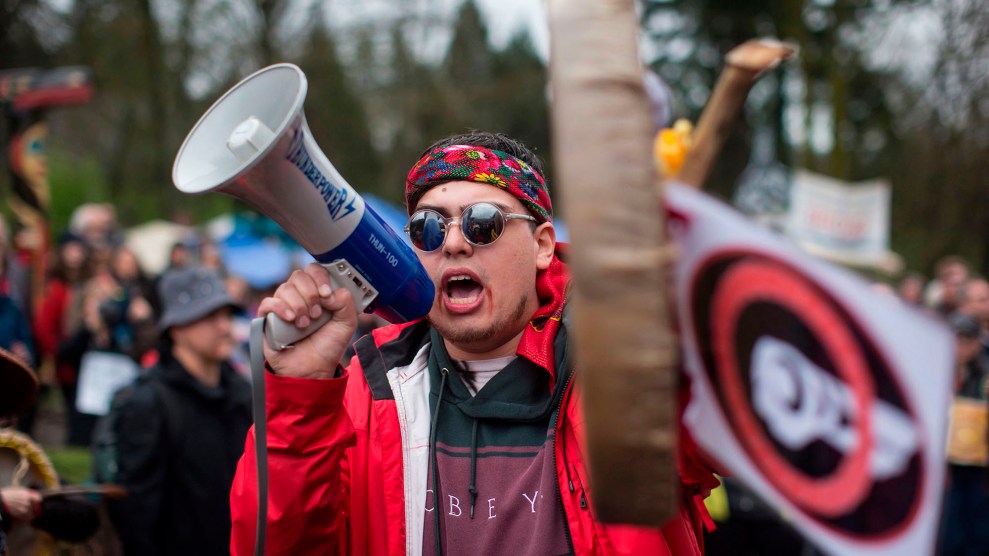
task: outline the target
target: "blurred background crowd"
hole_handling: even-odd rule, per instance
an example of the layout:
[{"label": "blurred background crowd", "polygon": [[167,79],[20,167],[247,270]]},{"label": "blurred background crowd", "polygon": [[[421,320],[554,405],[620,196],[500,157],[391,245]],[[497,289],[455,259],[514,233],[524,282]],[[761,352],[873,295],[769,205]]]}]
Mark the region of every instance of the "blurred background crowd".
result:
[{"label": "blurred background crowd", "polygon": [[[75,211],[69,228],[59,233],[49,256],[44,291],[33,304],[30,295],[29,259],[11,248],[9,229],[5,222],[0,227],[0,346],[21,357],[37,370],[45,390],[38,402],[65,416],[61,427],[36,430],[38,405],[18,418],[18,428],[51,444],[89,447],[97,416],[76,411],[76,397],[80,363],[86,353],[92,350],[124,354],[146,369],[157,361],[160,332],[156,324],[162,310],[157,287],[162,275],[171,270],[194,266],[208,267],[220,273],[232,298],[241,309],[235,320],[234,334],[239,344],[246,343],[248,323],[266,286],[252,286],[246,278],[228,270],[219,246],[206,234],[191,227],[176,226],[172,234],[156,236],[163,259],[157,270],[149,271],[135,252],[134,241],[147,242],[137,235],[129,244],[127,231],[119,227],[112,204],[83,204]],[[267,260],[256,248],[257,262],[268,274],[260,283],[272,287],[295,266],[287,253],[277,261]],[[246,356],[243,351],[234,351],[234,363],[246,374]],[[145,244],[143,256],[151,256]],[[47,397],[57,392],[57,401]],[[258,285],[257,276],[250,277]]]},{"label": "blurred background crowd", "polygon": [[[224,553],[229,533],[229,517],[223,518],[231,476],[251,420],[248,358],[248,331],[259,300],[312,257],[275,237],[260,238],[248,229],[274,225],[257,217],[256,222],[213,222],[211,226],[160,222],[127,230],[118,224],[114,204],[85,202],[74,211],[67,227],[53,235],[50,249],[26,249],[25,245],[37,246],[23,237],[39,230],[12,226],[0,215],[0,347],[23,361],[36,375],[42,389],[32,406],[16,415],[0,415],[0,524],[8,535],[12,553],[55,554],[81,550],[109,554],[146,552],[136,542],[151,542],[143,528],[153,525],[163,488],[209,497],[214,547],[203,553]],[[119,405],[130,399],[124,387],[165,376],[164,367],[184,369],[179,375],[223,368],[211,384],[204,377],[203,402],[190,394],[168,394],[166,415],[194,413],[198,403],[229,409],[214,418],[224,432],[208,437],[203,429],[211,419],[198,416],[196,423],[175,433],[226,448],[209,452],[189,449],[184,442],[167,437],[171,448],[119,436],[124,428],[154,435],[154,420],[144,416],[125,423],[115,416]],[[180,473],[181,463],[169,463],[167,482],[145,492],[127,483],[126,507],[103,506],[99,496],[86,500],[77,495],[57,496],[62,506],[52,506],[47,491],[54,486],[37,482],[50,454],[60,481],[66,484],[111,485],[124,482],[122,461],[128,461],[133,474],[136,460],[148,456],[140,450],[162,450],[153,457],[159,466],[177,455],[227,461],[222,473]],[[211,495],[173,482],[184,475],[215,486]],[[186,500],[179,512],[186,515],[203,500]],[[39,250],[44,262],[42,280],[36,278]],[[136,532],[118,542],[117,531],[128,531],[121,522]],[[193,532],[199,547],[205,546],[203,533]],[[374,317],[362,317],[365,325],[376,323]]]}]

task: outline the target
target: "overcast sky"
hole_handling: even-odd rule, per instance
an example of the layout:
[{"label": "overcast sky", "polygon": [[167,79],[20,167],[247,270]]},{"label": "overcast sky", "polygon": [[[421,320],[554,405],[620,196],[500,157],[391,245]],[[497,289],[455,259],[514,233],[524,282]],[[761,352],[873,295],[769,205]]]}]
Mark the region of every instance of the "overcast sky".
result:
[{"label": "overcast sky", "polygon": [[[437,58],[445,52],[457,11],[463,0],[409,0],[399,3],[394,0],[335,0],[329,3],[328,18],[331,27],[347,28],[356,23],[378,22],[386,23],[403,16],[420,21],[431,21],[437,23],[430,28],[429,37],[411,37],[415,42],[422,41],[427,45],[425,56],[431,59],[430,52],[435,52]],[[502,47],[520,29],[527,28],[538,52],[545,58],[549,51],[545,4],[544,0],[475,0],[481,12],[492,43],[497,47]]]},{"label": "overcast sky", "polygon": [[548,51],[548,32],[545,2],[537,0],[477,0],[485,20],[489,23],[489,28],[492,42],[497,46],[503,46],[513,32],[526,25],[534,42],[542,55]]}]

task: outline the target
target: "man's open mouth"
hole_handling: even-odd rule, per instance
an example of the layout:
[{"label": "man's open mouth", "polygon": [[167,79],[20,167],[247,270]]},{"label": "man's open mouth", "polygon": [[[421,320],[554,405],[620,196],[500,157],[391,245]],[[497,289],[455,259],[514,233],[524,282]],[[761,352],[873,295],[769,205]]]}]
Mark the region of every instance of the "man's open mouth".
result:
[{"label": "man's open mouth", "polygon": [[448,301],[453,304],[467,304],[475,302],[482,292],[484,287],[467,274],[458,274],[448,278],[445,285],[444,293]]}]

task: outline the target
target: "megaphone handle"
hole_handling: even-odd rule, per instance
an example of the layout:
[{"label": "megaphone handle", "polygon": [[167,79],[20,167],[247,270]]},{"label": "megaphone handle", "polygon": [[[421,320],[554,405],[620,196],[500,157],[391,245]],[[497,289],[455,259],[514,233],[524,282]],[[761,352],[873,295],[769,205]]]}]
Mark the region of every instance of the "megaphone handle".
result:
[{"label": "megaphone handle", "polygon": [[[378,295],[377,290],[371,286],[367,279],[357,271],[351,267],[345,259],[339,259],[331,263],[321,265],[328,271],[333,289],[347,289],[352,295],[358,312],[363,312]],[[273,313],[269,313],[265,320],[265,336],[269,346],[274,349],[279,351],[312,334],[332,318],[332,314],[324,311],[322,315],[305,328],[301,329],[291,323],[287,323],[279,318]]]},{"label": "megaphone handle", "polygon": [[265,320],[265,337],[269,346],[274,349],[280,351],[290,346],[296,342],[309,336],[330,320],[332,316],[330,313],[325,312],[319,318],[315,320],[307,327],[303,329],[297,328],[294,324],[288,323],[279,318],[273,313],[269,313]]}]

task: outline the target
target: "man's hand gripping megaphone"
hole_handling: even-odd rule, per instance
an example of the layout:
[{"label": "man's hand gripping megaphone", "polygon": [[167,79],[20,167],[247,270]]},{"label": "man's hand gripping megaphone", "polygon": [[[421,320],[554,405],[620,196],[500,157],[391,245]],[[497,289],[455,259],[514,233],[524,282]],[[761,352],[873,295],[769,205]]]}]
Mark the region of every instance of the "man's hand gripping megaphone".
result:
[{"label": "man's hand gripping megaphone", "polygon": [[303,270],[295,270],[287,281],[279,286],[274,295],[263,300],[259,307],[259,316],[273,314],[286,323],[302,331],[329,312],[331,318],[312,334],[293,344],[287,349],[276,350],[265,341],[264,354],[270,369],[279,375],[309,378],[330,378],[335,375],[342,357],[357,328],[356,311],[352,295],[346,288],[334,289],[328,271],[321,264],[311,263]]}]

